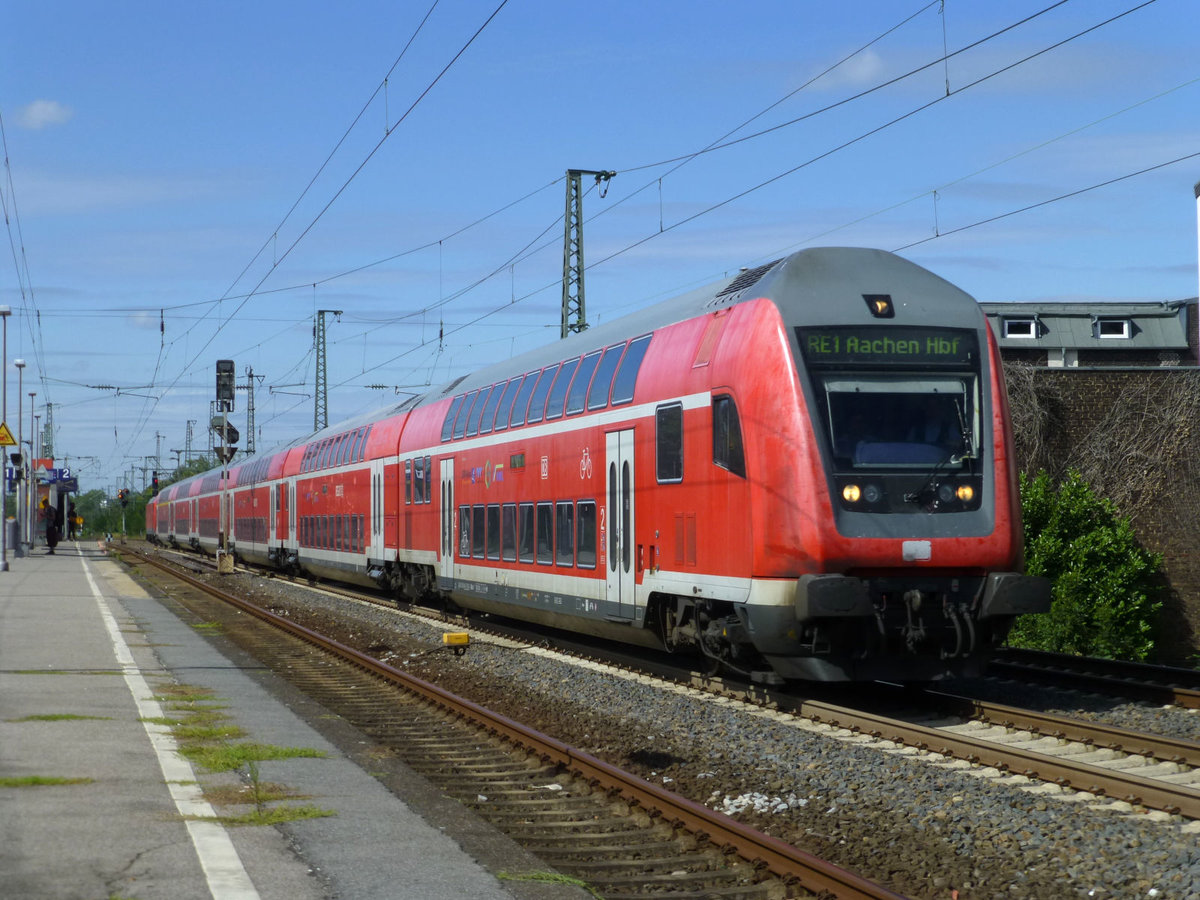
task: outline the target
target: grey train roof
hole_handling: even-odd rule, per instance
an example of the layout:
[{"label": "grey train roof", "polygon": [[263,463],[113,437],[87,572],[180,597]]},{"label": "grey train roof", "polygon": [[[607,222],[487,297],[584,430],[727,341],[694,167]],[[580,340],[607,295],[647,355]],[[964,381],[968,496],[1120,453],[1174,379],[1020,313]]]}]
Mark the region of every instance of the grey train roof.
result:
[{"label": "grey train roof", "polygon": [[768,297],[779,303],[788,322],[795,324],[875,324],[861,295],[885,292],[893,297],[899,320],[914,314],[923,321],[962,327],[980,327],[983,318],[972,297],[935,274],[894,254],[874,248],[808,248],[715,282],[450,381],[417,396],[337,423],[259,454],[263,457],[383,419],[420,405],[491,384],[642,335],[662,327],[758,297]]},{"label": "grey train roof", "polygon": [[863,248],[810,248],[713,283],[502,362],[483,368],[428,392],[420,402],[432,402],[569,359],[738,302],[765,296],[778,302],[790,324],[877,324],[862,298],[864,294],[890,294],[895,301],[898,319],[908,318],[950,326],[979,328],[984,320],[973,298],[947,281],[912,262],[885,251]]}]

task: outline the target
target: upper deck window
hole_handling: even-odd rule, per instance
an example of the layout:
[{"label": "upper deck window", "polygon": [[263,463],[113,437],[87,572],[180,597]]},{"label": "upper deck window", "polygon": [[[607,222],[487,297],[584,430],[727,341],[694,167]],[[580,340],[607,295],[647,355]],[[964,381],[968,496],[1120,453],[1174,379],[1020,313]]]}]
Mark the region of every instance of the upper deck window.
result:
[{"label": "upper deck window", "polygon": [[530,424],[541,422],[544,414],[546,397],[549,392],[555,375],[561,367],[561,364],[548,367],[542,372],[530,402],[526,422]]},{"label": "upper deck window", "polygon": [[615,373],[624,349],[624,344],[618,344],[605,350],[587,394],[587,410],[601,409],[607,406],[610,391]]},{"label": "upper deck window", "polygon": [[509,426],[514,427],[524,424],[526,420],[526,410],[529,406],[529,399],[538,381],[539,372],[535,371],[526,375],[514,402],[509,420]]},{"label": "upper deck window", "polygon": [[494,387],[483,411],[483,415],[479,429],[479,434],[486,434],[492,431],[497,407],[503,394],[504,385],[501,384]]},{"label": "upper deck window", "polygon": [[493,388],[485,387],[480,390],[477,398],[473,406],[466,430],[466,436],[473,436],[479,432],[479,427],[489,394]]},{"label": "upper deck window", "polygon": [[585,356],[582,361],[576,374],[567,399],[566,412],[570,414],[575,414],[583,411],[592,376],[601,357],[601,351],[598,350]]},{"label": "upper deck window", "polygon": [[508,382],[496,411],[494,423],[494,431],[501,431],[508,428],[511,408],[517,393],[522,383],[522,377],[516,377]]},{"label": "upper deck window", "polygon": [[617,372],[613,385],[611,395],[611,405],[616,406],[632,402],[634,391],[639,370],[651,339],[651,334],[631,341]]},{"label": "upper deck window", "polygon": [[473,405],[478,392],[471,392],[465,396],[456,418],[453,433],[453,438],[456,439],[463,437],[465,432],[468,419]]},{"label": "upper deck window", "polygon": [[450,439],[452,434],[454,424],[459,408],[463,401],[463,396],[461,395],[454,398],[444,420],[441,435],[441,440],[446,441]]},{"label": "upper deck window", "polygon": [[565,401],[572,377],[579,366],[580,360],[577,358],[564,363],[556,378],[547,403],[545,416],[547,420],[561,417],[564,412]]}]

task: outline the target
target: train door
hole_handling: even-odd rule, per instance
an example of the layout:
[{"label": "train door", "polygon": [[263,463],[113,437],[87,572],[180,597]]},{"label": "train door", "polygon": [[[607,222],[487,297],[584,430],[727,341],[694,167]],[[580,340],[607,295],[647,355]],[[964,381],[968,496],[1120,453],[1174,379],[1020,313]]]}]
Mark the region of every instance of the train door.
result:
[{"label": "train door", "polygon": [[385,546],[384,527],[385,515],[384,504],[385,492],[384,459],[371,460],[371,487],[370,544],[368,548],[368,558],[372,559],[381,560],[385,558]]},{"label": "train door", "polygon": [[285,500],[287,508],[287,533],[285,537],[285,545],[289,550],[299,550],[299,540],[297,528],[296,497],[296,488],[294,479],[289,479],[286,486],[286,496]]},{"label": "train door", "polygon": [[633,429],[606,434],[606,490],[605,521],[606,593],[608,613],[624,618],[632,618],[634,614],[635,573],[634,564],[634,499],[633,490],[634,480]]},{"label": "train door", "polygon": [[269,509],[267,521],[268,527],[266,538],[268,549],[272,548],[276,541],[277,523],[279,496],[281,488],[276,485],[268,485],[266,489]]},{"label": "train door", "polygon": [[440,544],[439,577],[448,579],[453,577],[455,552],[455,537],[454,533],[456,517],[454,494],[454,458],[445,458],[440,461],[440,493],[439,497],[440,507],[439,512],[440,520]]}]

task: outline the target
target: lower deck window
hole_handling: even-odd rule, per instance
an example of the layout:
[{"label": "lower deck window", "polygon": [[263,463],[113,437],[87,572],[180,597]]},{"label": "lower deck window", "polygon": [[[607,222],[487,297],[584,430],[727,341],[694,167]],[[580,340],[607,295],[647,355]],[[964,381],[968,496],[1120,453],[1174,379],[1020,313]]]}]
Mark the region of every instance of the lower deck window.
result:
[{"label": "lower deck window", "polygon": [[556,538],[557,548],[555,559],[557,566],[572,566],[574,562],[574,504],[570,502],[557,502],[556,507]]},{"label": "lower deck window", "polygon": [[549,565],[553,563],[554,510],[552,503],[538,503],[536,514],[536,560],[538,564]]}]

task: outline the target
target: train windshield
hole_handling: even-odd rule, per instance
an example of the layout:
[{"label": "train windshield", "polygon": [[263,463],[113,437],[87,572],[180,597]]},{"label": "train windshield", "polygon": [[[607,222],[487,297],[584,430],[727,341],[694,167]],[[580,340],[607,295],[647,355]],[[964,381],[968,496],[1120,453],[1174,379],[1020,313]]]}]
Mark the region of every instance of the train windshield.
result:
[{"label": "train windshield", "polygon": [[825,419],[837,468],[896,468],[961,467],[978,456],[979,424],[978,382],[974,376],[923,378],[831,375],[817,381],[824,395]]}]

